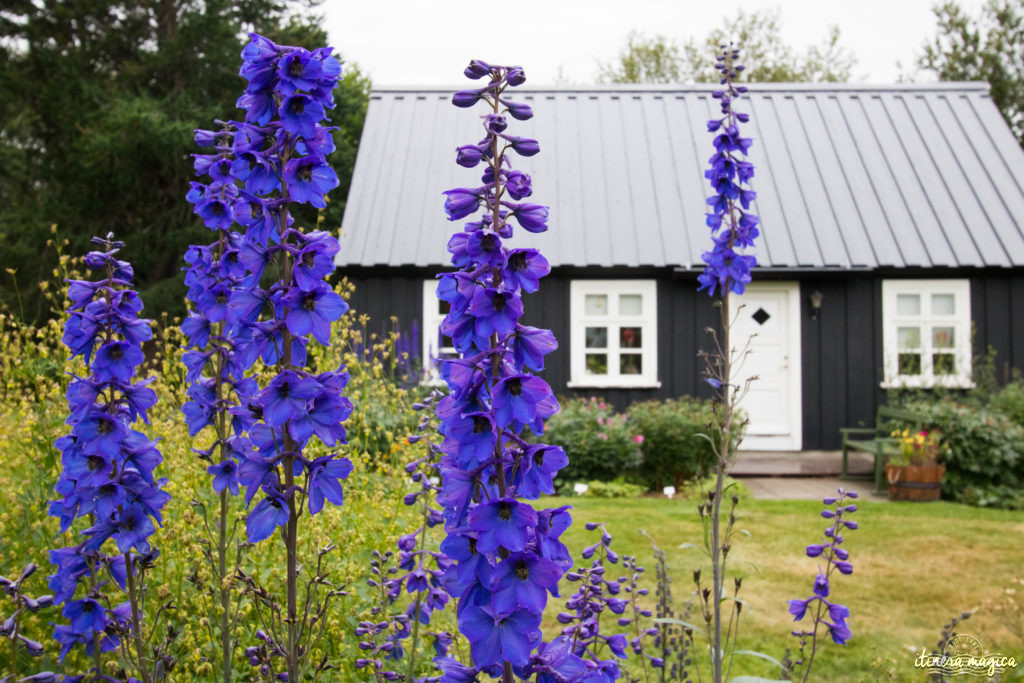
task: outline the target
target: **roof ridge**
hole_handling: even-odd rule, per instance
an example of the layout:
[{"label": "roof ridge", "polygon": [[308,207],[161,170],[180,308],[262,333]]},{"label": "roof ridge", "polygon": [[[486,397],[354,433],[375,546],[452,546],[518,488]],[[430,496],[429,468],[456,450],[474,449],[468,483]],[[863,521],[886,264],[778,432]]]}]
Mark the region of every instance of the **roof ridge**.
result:
[{"label": "roof ridge", "polygon": [[[871,84],[859,83],[810,83],[806,82],[784,83],[743,83],[752,92],[828,92],[833,91],[856,92],[898,92],[902,91],[921,92],[935,91],[944,92],[989,92],[989,83],[982,81],[956,81],[950,82]],[[514,94],[541,93],[662,93],[671,92],[686,93],[693,92],[697,93],[710,92],[720,89],[720,84],[698,84],[644,85],[628,84],[604,85],[540,85],[517,88]],[[374,85],[370,93],[449,93],[466,88],[465,84],[448,86],[438,85],[426,86]]]}]

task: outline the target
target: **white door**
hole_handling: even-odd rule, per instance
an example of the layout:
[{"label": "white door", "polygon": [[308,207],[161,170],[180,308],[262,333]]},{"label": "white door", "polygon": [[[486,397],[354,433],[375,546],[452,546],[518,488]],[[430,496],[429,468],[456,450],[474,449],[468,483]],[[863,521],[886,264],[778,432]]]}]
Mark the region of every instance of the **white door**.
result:
[{"label": "white door", "polygon": [[798,283],[751,283],[743,295],[730,297],[730,314],[735,317],[730,345],[742,350],[749,340],[749,353],[740,366],[731,373],[733,383],[742,385],[747,378],[757,376],[739,405],[750,420],[740,448],[744,450],[799,450],[802,445],[800,347],[800,307]]}]

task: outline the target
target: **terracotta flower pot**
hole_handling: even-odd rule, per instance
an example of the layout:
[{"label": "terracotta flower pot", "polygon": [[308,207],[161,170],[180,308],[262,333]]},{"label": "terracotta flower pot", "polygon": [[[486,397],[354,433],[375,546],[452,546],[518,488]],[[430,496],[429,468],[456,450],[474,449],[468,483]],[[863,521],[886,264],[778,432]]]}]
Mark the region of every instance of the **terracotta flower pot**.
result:
[{"label": "terracotta flower pot", "polygon": [[888,495],[891,500],[920,501],[936,501],[940,499],[941,489],[941,483],[945,470],[945,465],[940,464],[930,465],[913,465],[903,466],[887,464],[886,469],[888,484]]}]

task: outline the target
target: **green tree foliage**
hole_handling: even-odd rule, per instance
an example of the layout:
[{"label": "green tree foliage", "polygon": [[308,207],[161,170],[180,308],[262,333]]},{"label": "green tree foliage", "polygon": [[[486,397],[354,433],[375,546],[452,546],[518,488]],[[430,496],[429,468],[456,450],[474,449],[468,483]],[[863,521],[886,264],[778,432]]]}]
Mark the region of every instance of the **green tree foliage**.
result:
[{"label": "green tree foliage", "polygon": [[937,23],[937,35],[924,44],[922,53],[918,56],[917,66],[944,81],[986,81],[990,84],[992,98],[1017,138],[1024,146],[1024,4],[1019,0],[990,0],[981,9],[979,17],[971,17],[955,2],[946,2],[933,8]]},{"label": "green tree foliage", "polygon": [[[111,231],[128,240],[149,313],[183,311],[182,254],[189,243],[207,240],[206,231],[183,198],[192,177],[193,128],[211,126],[213,119],[236,118],[235,101],[245,83],[238,75],[239,55],[251,30],[278,42],[316,47],[328,41],[315,12],[316,0],[8,0],[0,14],[0,183],[0,264],[16,268],[26,317],[37,318],[46,314],[42,298],[32,291],[34,284],[47,278],[53,266],[43,247],[55,222],[75,253],[83,253],[89,237]],[[335,94],[338,105],[332,116],[338,149],[331,158],[343,182],[325,215],[325,226],[339,225],[368,97],[369,83],[356,69],[346,68],[346,78]],[[16,310],[13,282],[0,283],[0,299]]]},{"label": "green tree foliage", "polygon": [[746,66],[745,81],[758,82],[844,82],[850,79],[856,60],[851,52],[839,44],[841,31],[833,25],[822,42],[799,53],[785,43],[781,35],[780,12],[776,9],[750,12],[739,11],[736,16],[710,32],[701,43],[691,39],[683,47],[661,34],[649,37],[637,32],[630,32],[626,45],[612,62],[600,64],[597,79],[603,83],[717,83],[721,75],[714,68],[714,55],[720,51],[719,46],[731,42],[743,49],[742,61]]},{"label": "green tree foliage", "polygon": [[682,53],[677,45],[659,34],[650,39],[638,31],[630,31],[626,44],[615,62],[600,64],[597,78],[599,83],[666,84],[677,83],[683,80],[684,59]]}]

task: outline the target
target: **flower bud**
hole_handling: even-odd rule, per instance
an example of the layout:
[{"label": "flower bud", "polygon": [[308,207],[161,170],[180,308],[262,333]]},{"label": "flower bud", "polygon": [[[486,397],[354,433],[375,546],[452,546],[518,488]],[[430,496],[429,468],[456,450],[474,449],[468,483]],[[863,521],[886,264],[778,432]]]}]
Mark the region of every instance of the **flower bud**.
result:
[{"label": "flower bud", "polygon": [[465,77],[476,80],[488,75],[491,70],[491,66],[484,61],[473,59],[464,71]]},{"label": "flower bud", "polygon": [[525,73],[521,66],[513,66],[508,68],[506,79],[507,83],[513,87],[518,86],[525,82]]}]

